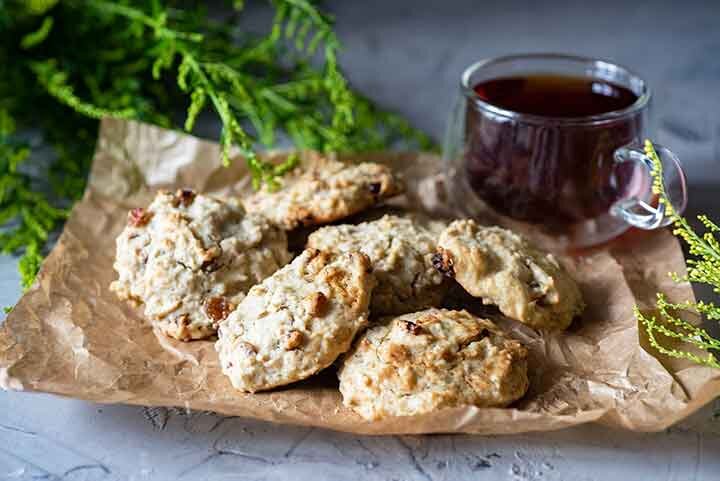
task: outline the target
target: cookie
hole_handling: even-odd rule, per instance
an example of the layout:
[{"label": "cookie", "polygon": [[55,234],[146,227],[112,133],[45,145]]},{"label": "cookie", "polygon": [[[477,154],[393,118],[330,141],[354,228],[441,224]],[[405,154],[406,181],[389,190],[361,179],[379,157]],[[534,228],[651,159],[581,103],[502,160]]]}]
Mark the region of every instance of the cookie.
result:
[{"label": "cookie", "polygon": [[459,220],[451,223],[440,236],[435,263],[437,269],[456,280],[471,295],[482,298],[484,303],[497,305],[503,314],[538,329],[557,330],[568,328],[575,316],[582,312],[584,305],[578,286],[553,255],[542,252],[531,245],[522,237],[508,230],[497,227],[485,227],[477,225],[473,220]]},{"label": "cookie", "polygon": [[500,329],[490,321],[473,316],[465,311],[455,311],[440,309],[430,309],[397,317],[366,331],[347,354],[339,371],[340,387],[344,404],[368,420],[377,420],[389,416],[405,416],[429,413],[440,409],[467,405],[481,407],[503,407],[522,397],[528,389],[527,366],[527,350],[517,341],[507,338]]},{"label": "cookie", "polygon": [[242,391],[253,392],[270,389],[304,379],[332,364],[338,356],[348,350],[357,332],[366,326],[371,291],[375,283],[367,255],[357,252],[339,254],[311,249],[307,249],[291,263],[251,289],[243,300],[220,326],[216,345],[222,370],[228,376],[234,387]]},{"label": "cookie", "polygon": [[437,235],[417,221],[392,215],[387,215],[378,220],[354,225],[341,225],[324,227],[317,230],[309,236],[307,247],[338,252],[361,251],[369,257],[378,284],[373,291],[371,302],[371,314],[376,315],[386,315],[401,314],[439,305],[448,286],[445,277],[433,267],[432,259],[437,247]]},{"label": "cookie", "polygon": [[110,285],[118,297],[144,304],[145,314],[158,329],[168,336],[184,341],[207,338],[215,334],[218,324],[240,301],[250,288],[290,261],[285,233],[265,219],[255,215],[247,215],[240,204],[231,200],[225,201],[188,190],[180,190],[175,193],[160,191],[147,209],[138,208],[130,211],[127,225],[116,241],[117,249],[114,267],[120,277]]},{"label": "cookie", "polygon": [[316,159],[296,168],[293,172],[285,175],[280,181],[284,183],[279,190],[273,191],[265,185],[262,190],[246,199],[243,203],[249,212],[258,213],[266,217],[282,228],[289,230],[302,226],[325,224],[357,213],[401,192],[402,186],[389,167],[374,163],[348,164],[326,159]]}]

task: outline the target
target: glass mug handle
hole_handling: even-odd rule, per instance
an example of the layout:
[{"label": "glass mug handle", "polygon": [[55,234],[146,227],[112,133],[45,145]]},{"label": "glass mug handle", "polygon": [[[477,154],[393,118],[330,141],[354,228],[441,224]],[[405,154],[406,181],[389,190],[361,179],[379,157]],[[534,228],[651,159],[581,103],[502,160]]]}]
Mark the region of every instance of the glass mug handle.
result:
[{"label": "glass mug handle", "polygon": [[[627,167],[644,170],[643,175],[638,177],[633,173],[629,188],[630,192],[613,204],[610,210],[610,214],[633,226],[647,230],[661,228],[671,223],[671,218],[666,212],[665,204],[654,202],[655,196],[652,191],[652,172],[654,168],[652,161],[645,153],[642,147],[634,144],[617,149],[614,154],[613,171],[610,180],[612,187],[620,185],[620,170]],[[687,204],[687,188],[686,177],[679,160],[673,152],[666,148],[656,144],[655,149],[661,162],[663,171],[663,178],[668,198],[676,214],[681,215]]]}]

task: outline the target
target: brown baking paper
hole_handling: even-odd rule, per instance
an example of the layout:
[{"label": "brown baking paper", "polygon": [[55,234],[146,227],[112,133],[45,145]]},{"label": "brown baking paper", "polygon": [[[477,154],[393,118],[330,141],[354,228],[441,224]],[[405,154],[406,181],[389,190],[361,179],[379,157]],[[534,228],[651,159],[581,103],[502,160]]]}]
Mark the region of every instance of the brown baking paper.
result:
[{"label": "brown baking paper", "polygon": [[[112,267],[116,237],[125,224],[128,209],[146,204],[156,189],[184,186],[221,195],[246,193],[250,190],[247,171],[241,158],[225,169],[219,164],[218,145],[175,132],[139,123],[104,120],[87,191],[72,213],[58,242],[46,260],[37,281],[8,316],[0,333],[0,383],[7,389],[48,392],[103,403],[174,406],[366,434],[461,432],[493,434],[557,429],[590,421],[638,431],[660,430],[686,416],[720,394],[720,371],[666,360],[662,363],[643,349],[632,307],[650,308],[659,289],[674,299],[693,298],[690,285],[676,285],[667,278],[667,271],[685,271],[681,247],[667,230],[635,238],[631,235],[619,243],[564,261],[580,284],[589,307],[568,332],[544,336],[513,322],[499,320],[531,349],[529,371],[532,386],[524,399],[507,409],[456,408],[416,417],[367,422],[342,406],[334,372],[330,369],[311,379],[268,393],[246,394],[234,390],[220,370],[212,341],[181,343],[156,335],[139,310],[115,298],[107,287],[116,276]],[[397,202],[433,212],[446,211],[440,175],[432,175],[443,168],[437,157],[423,154],[384,154],[373,158],[392,164],[407,179],[408,195]]]}]

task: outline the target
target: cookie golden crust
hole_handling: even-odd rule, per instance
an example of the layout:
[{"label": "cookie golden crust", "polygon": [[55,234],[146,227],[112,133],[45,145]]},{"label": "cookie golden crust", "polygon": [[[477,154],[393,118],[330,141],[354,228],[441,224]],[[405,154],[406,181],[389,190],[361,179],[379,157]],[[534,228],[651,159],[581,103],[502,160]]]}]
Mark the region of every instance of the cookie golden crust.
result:
[{"label": "cookie golden crust", "polygon": [[499,328],[489,321],[475,317],[465,311],[453,311],[441,309],[428,310],[396,317],[366,331],[346,356],[339,372],[340,386],[344,404],[368,420],[375,420],[390,416],[404,416],[428,413],[444,408],[468,405],[480,407],[503,407],[522,397],[528,389],[527,366],[527,351],[519,342],[507,338]]},{"label": "cookie golden crust", "polygon": [[308,248],[291,263],[251,289],[243,300],[220,326],[216,345],[222,370],[229,378],[235,388],[249,392],[265,390],[304,379],[332,364],[339,355],[347,351],[358,331],[366,326],[371,292],[375,283],[368,257],[358,252],[338,254]]},{"label": "cookie golden crust", "polygon": [[387,215],[378,220],[354,225],[343,225],[323,227],[309,236],[307,247],[338,252],[361,251],[369,257],[378,284],[373,291],[371,302],[371,314],[376,315],[396,315],[423,309],[440,304],[448,285],[447,280],[433,266],[432,259],[437,247],[437,235],[413,219]]},{"label": "cookie golden crust", "polygon": [[451,223],[441,235],[438,244],[438,252],[434,259],[436,268],[447,276],[452,277],[471,295],[482,298],[484,303],[497,305],[503,314],[538,329],[557,330],[568,328],[574,317],[582,312],[584,305],[578,286],[554,257],[533,247],[522,237],[508,230],[497,227],[485,227],[477,225],[473,220],[459,220]]},{"label": "cookie golden crust", "polygon": [[344,218],[373,206],[385,199],[401,193],[403,189],[401,183],[394,176],[389,167],[373,163],[364,163],[353,165],[325,159],[321,159],[299,167],[282,179],[283,185],[278,191],[270,191],[267,187],[245,200],[244,205],[249,212],[259,213],[287,231],[300,226],[320,225]]},{"label": "cookie golden crust", "polygon": [[147,209],[133,209],[128,215],[128,224],[116,241],[117,251],[114,266],[119,278],[111,284],[111,289],[121,298],[144,304],[146,315],[157,328],[167,336],[186,341],[214,336],[218,322],[225,318],[251,287],[290,261],[285,232],[257,215],[248,215],[238,203],[201,195],[189,190],[180,190],[174,193],[161,190]]}]

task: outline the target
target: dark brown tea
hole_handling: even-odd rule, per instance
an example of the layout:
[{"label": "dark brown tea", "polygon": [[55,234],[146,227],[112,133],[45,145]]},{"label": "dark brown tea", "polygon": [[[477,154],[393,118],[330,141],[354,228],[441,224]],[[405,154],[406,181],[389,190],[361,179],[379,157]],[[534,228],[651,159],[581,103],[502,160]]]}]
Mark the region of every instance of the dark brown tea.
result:
[{"label": "dark brown tea", "polygon": [[520,220],[539,222],[555,231],[567,230],[569,226],[605,213],[615,200],[627,193],[622,178],[631,179],[633,172],[617,177],[614,183],[609,181],[613,166],[613,154],[616,148],[638,140],[642,130],[643,117],[640,111],[624,116],[603,118],[594,122],[589,117],[625,109],[638,101],[638,96],[629,89],[606,81],[579,77],[551,75],[530,75],[487,80],[474,86],[475,95],[489,104],[520,114],[529,114],[540,117],[504,116],[481,108],[469,101],[466,119],[466,169],[472,187],[480,197],[498,212]]},{"label": "dark brown tea", "polygon": [[581,77],[553,75],[533,75],[522,77],[510,77],[490,80],[477,85],[473,88],[479,97],[491,104],[514,112],[553,117],[586,117],[621,110],[633,104],[639,98],[629,89],[604,81]]}]

